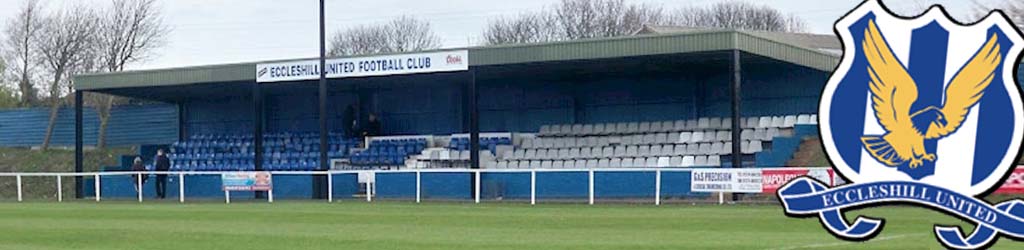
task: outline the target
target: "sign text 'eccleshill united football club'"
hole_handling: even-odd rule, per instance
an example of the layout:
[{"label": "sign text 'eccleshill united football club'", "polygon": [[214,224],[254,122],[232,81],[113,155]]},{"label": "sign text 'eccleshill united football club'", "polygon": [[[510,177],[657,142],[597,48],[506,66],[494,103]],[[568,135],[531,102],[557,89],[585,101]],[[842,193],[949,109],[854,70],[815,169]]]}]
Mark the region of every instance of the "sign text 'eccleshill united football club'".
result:
[{"label": "sign text 'eccleshill united football club'", "polygon": [[[376,76],[463,71],[468,70],[469,63],[467,50],[458,50],[456,51],[448,51],[363,57],[326,59],[326,78],[338,78]],[[259,64],[256,68],[256,81],[262,83],[288,81],[311,80],[319,79],[319,59]]]}]

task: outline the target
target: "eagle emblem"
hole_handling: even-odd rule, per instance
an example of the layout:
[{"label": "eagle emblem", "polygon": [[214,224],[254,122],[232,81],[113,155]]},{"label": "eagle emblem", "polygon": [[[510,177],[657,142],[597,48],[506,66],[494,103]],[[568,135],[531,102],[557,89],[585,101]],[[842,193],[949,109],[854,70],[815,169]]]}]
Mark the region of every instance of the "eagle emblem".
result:
[{"label": "eagle emblem", "polygon": [[917,83],[893,53],[874,21],[870,20],[864,32],[865,40],[860,44],[867,60],[871,101],[874,114],[887,133],[883,135],[866,135],[861,138],[865,149],[878,161],[890,167],[896,167],[909,161],[909,168],[919,167],[926,161],[935,161],[937,157],[934,152],[927,152],[924,142],[927,139],[940,139],[956,132],[963,123],[971,108],[976,105],[995,76],[996,70],[1002,61],[1001,47],[997,42],[997,35],[991,35],[983,46],[951,81],[945,91],[943,107],[929,106],[919,110],[910,110],[918,96]]}]

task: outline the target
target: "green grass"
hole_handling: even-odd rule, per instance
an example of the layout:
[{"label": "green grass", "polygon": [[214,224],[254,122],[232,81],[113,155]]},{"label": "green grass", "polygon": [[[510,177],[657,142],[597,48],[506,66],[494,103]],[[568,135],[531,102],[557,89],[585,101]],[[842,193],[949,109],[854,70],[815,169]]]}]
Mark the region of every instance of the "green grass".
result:
[{"label": "green grass", "polygon": [[[875,240],[864,243],[849,243],[835,239],[823,230],[816,219],[795,219],[784,217],[778,205],[695,206],[685,205],[652,206],[648,205],[555,205],[434,203],[419,204],[396,202],[371,203],[348,201],[330,204],[323,203],[286,201],[273,204],[253,203],[220,204],[211,202],[194,204],[113,202],[94,203],[81,201],[69,203],[0,203],[0,249],[362,249],[733,249],[939,249],[932,233],[932,223],[960,223],[956,219],[925,209],[913,207],[891,207],[857,211],[888,219],[885,229]],[[1024,244],[1003,239],[994,247],[1002,249],[1022,249]]]}]

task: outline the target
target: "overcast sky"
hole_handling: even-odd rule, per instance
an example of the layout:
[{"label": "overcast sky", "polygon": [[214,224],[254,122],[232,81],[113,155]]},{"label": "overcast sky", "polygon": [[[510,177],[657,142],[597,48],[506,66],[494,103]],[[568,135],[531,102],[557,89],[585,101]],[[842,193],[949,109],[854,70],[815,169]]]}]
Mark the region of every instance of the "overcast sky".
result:
[{"label": "overcast sky", "polygon": [[[147,69],[259,61],[264,60],[314,57],[318,55],[318,0],[160,0],[165,21],[173,29],[166,46],[157,57],[131,68]],[[384,22],[396,16],[409,15],[430,21],[446,47],[461,47],[477,44],[481,32],[489,19],[542,8],[560,0],[327,0],[327,24],[329,32],[357,25]],[[752,2],[766,4],[801,17],[808,22],[810,33],[830,33],[833,22],[860,2],[856,0],[761,0]],[[956,16],[966,16],[972,5],[970,0],[890,0],[886,3],[892,8],[911,12],[932,4],[942,3]],[[708,5],[722,0],[627,0],[627,2],[658,4],[669,10],[682,7]],[[110,0],[42,0],[48,10],[52,10],[77,4],[106,5]],[[16,14],[22,0],[0,0],[0,18],[5,22]]]}]

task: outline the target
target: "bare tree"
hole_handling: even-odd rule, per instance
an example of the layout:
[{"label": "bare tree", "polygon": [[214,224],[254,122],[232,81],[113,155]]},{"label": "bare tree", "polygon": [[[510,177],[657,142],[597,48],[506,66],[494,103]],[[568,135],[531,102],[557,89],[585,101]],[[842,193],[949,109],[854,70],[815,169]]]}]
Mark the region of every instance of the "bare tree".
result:
[{"label": "bare tree", "polygon": [[[112,0],[111,8],[106,10],[101,14],[96,33],[98,56],[102,69],[107,72],[119,72],[125,70],[126,65],[144,60],[158,49],[165,45],[166,37],[170,30],[163,22],[160,10],[156,4],[156,0]],[[90,94],[90,103],[95,104],[100,123],[98,130],[97,147],[102,148],[106,147],[106,129],[109,121],[111,108],[116,104],[126,101],[113,95]]]},{"label": "bare tree", "polygon": [[670,24],[689,27],[712,28],[722,28],[747,30],[790,32],[803,32],[806,28],[804,21],[795,16],[786,14],[766,5],[759,5],[743,2],[721,2],[705,7],[692,7],[676,10],[671,16]]},{"label": "bare tree", "polygon": [[4,31],[5,35],[4,43],[7,47],[3,51],[7,58],[13,80],[17,83],[17,88],[20,93],[19,105],[26,106],[34,104],[38,101],[38,88],[35,82],[36,75],[35,68],[38,63],[37,59],[35,42],[42,24],[41,20],[42,16],[41,10],[37,0],[30,0],[25,2],[16,16],[8,20],[6,28]]},{"label": "bare tree", "polygon": [[50,106],[50,116],[42,146],[43,150],[48,148],[51,140],[59,108],[63,101],[63,96],[73,91],[73,84],[70,76],[96,66],[95,35],[98,25],[98,19],[94,11],[82,6],[76,6],[43,18],[43,24],[38,35],[37,49],[42,65],[50,79],[50,83],[48,87]]},{"label": "bare tree", "polygon": [[978,18],[988,15],[993,9],[1001,9],[1010,19],[1013,23],[1022,29],[1024,29],[1024,2],[1013,0],[996,0],[995,3],[983,3],[979,1],[974,1],[975,6],[973,15]]},{"label": "bare tree", "polygon": [[630,34],[641,28],[646,24],[663,24],[667,21],[664,12],[660,6],[644,4],[628,4],[622,0],[564,0],[547,10],[529,13],[523,13],[515,17],[509,18],[503,17],[491,21],[483,34],[486,44],[499,44],[553,41],[589,38],[622,36]]},{"label": "bare tree", "polygon": [[440,38],[433,32],[429,23],[410,17],[404,16],[395,19],[385,24],[359,26],[338,32],[331,38],[329,55],[333,56],[403,52],[424,50],[440,48],[441,44]]},{"label": "bare tree", "polygon": [[545,42],[558,40],[559,34],[555,29],[549,28],[556,25],[556,21],[552,16],[536,13],[523,13],[516,17],[510,18],[501,17],[490,21],[483,36],[487,44],[507,44],[528,43]]}]

